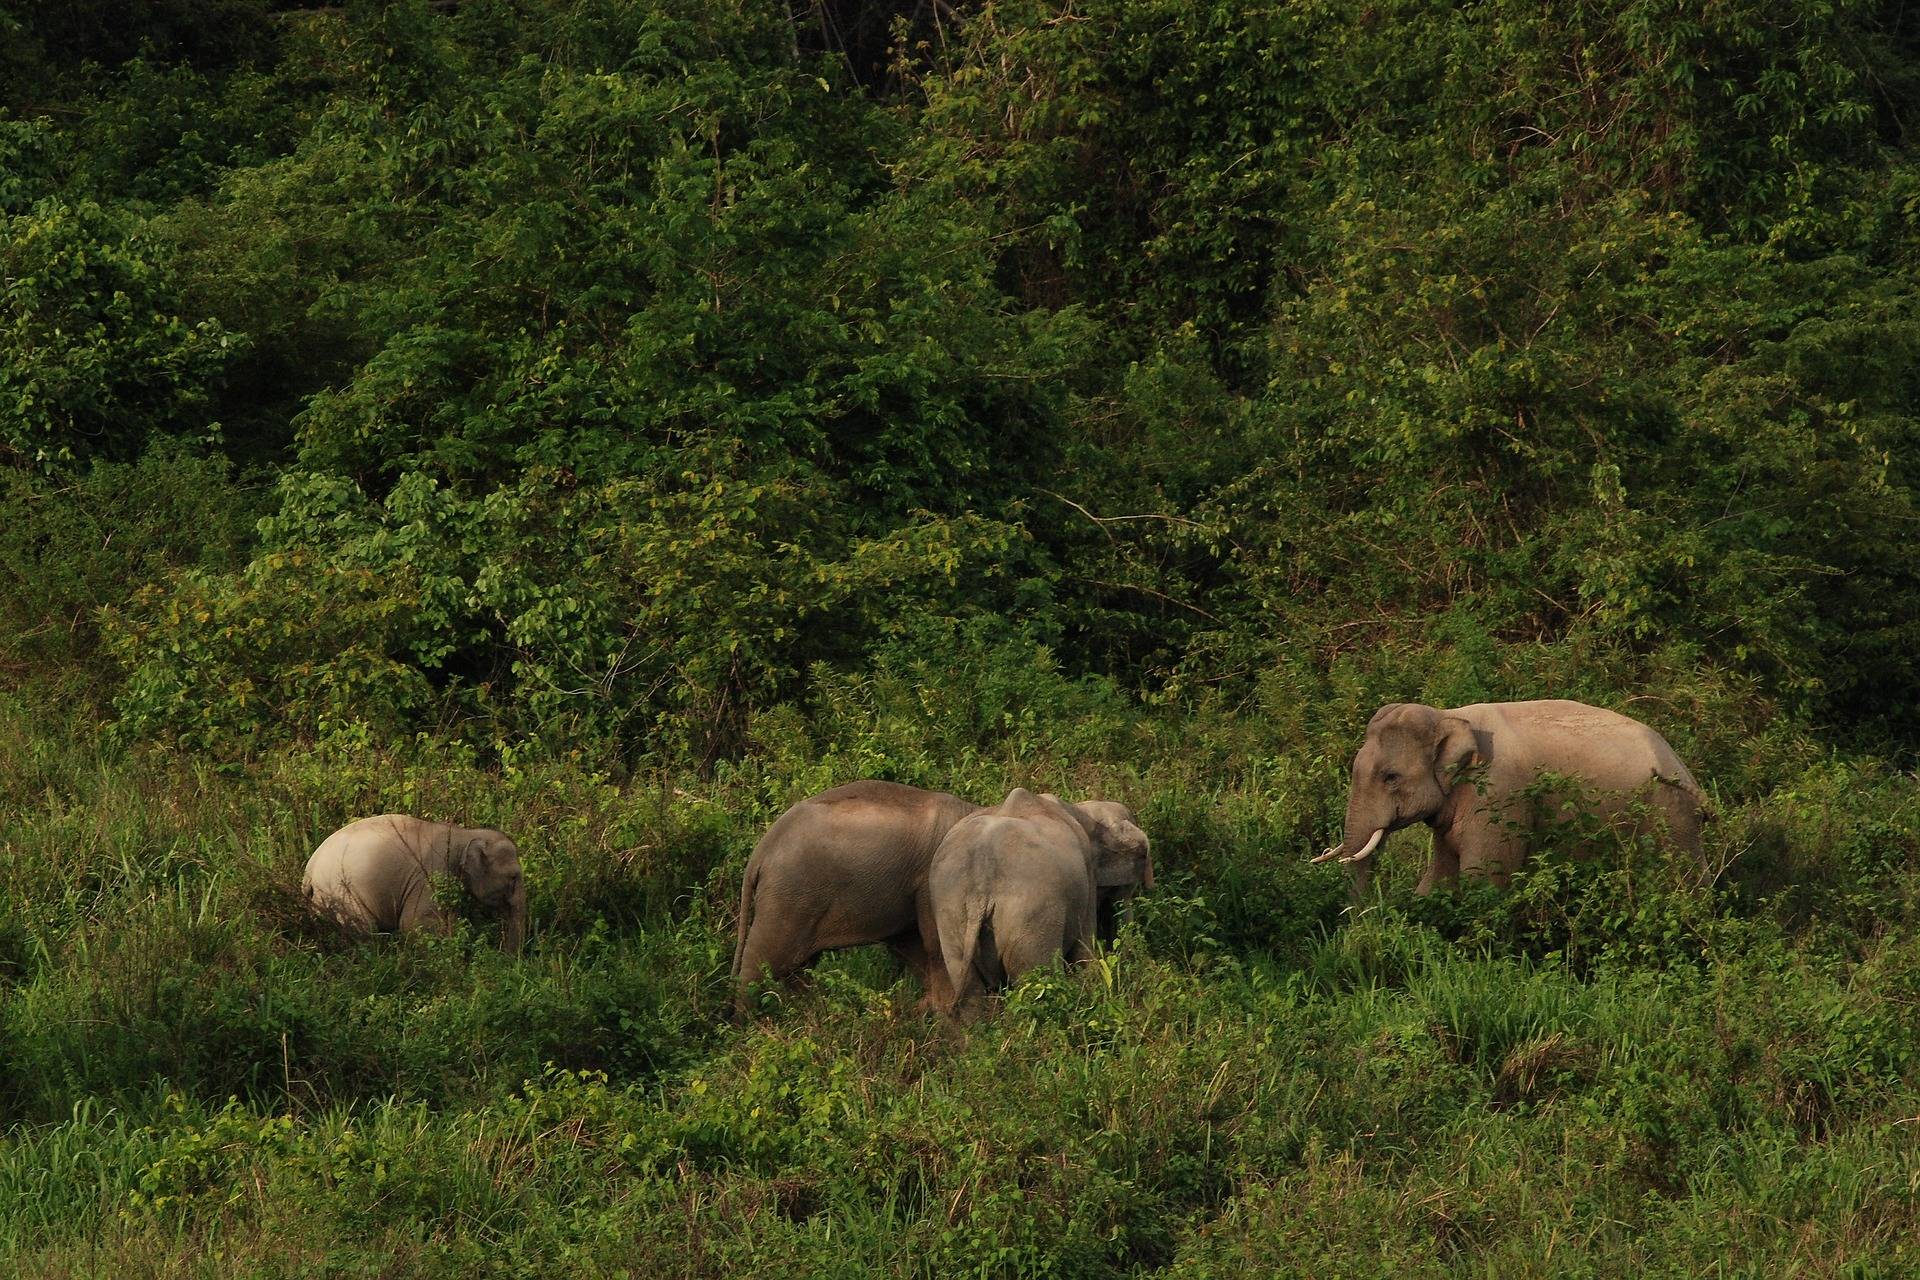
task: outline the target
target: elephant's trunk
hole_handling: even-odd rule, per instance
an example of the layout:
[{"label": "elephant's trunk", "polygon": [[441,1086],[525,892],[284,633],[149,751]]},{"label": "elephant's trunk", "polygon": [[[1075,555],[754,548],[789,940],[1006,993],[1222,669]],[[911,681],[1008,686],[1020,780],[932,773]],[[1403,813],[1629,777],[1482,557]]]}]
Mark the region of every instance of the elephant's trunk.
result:
[{"label": "elephant's trunk", "polygon": [[500,949],[507,954],[518,954],[524,942],[526,922],[526,890],[524,881],[516,886],[508,900],[500,942]]},{"label": "elephant's trunk", "polygon": [[1345,856],[1340,860],[1344,863],[1356,863],[1371,857],[1386,835],[1386,829],[1382,827],[1375,830],[1362,846],[1355,852]]},{"label": "elephant's trunk", "polygon": [[1383,840],[1391,827],[1393,819],[1391,812],[1383,815],[1372,806],[1363,804],[1359,796],[1350,796],[1342,841],[1311,860],[1321,862],[1337,858],[1342,863],[1359,863],[1372,856]]}]

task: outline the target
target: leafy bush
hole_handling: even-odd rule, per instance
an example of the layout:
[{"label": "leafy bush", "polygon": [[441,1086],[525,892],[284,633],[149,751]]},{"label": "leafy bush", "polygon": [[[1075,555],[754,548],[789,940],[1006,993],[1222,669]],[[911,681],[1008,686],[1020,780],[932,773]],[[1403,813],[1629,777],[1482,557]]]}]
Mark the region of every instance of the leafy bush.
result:
[{"label": "leafy bush", "polygon": [[100,612],[125,603],[140,586],[188,567],[228,569],[249,542],[260,496],[236,481],[225,460],[162,444],[129,463],[95,462],[85,470],[55,479],[18,471],[0,471],[0,500],[10,515],[0,534],[0,609],[15,625],[0,637],[0,660],[13,670],[71,695],[80,679],[95,683],[111,675],[111,665],[98,660]]},{"label": "leafy bush", "polygon": [[133,217],[95,203],[49,197],[5,216],[0,235],[0,431],[0,459],[15,467],[49,470],[94,456],[123,457],[138,451],[151,436],[184,434],[204,439],[218,434],[216,426],[194,412],[204,406],[237,339],[212,321],[193,321],[179,314],[165,252]]}]

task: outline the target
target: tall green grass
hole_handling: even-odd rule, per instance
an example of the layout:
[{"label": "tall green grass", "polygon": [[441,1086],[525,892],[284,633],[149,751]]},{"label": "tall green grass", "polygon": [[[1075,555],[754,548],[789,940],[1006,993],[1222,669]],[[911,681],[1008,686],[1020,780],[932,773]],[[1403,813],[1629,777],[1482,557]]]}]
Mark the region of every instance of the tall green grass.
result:
[{"label": "tall green grass", "polygon": [[[20,702],[0,703],[0,1108],[0,1252],[21,1275],[1013,1275],[1903,1275],[1920,1263],[1920,933],[1920,787],[1881,764],[1781,748],[1722,791],[1711,881],[1630,844],[1587,863],[1546,854],[1514,890],[1412,898],[1422,834],[1395,837],[1377,899],[1349,910],[1341,875],[1303,861],[1339,812],[1343,742],[1272,719],[1167,717],[1095,699],[1069,727],[1010,746],[915,709],[904,690],[842,688],[837,711],[805,723],[765,719],[758,753],[710,778],[633,772],[587,757],[501,765],[421,741],[386,750],[342,740],[220,771],[161,754],[102,749],[84,727]],[[984,1023],[960,1030],[916,1010],[917,991],[878,948],[833,958],[747,1026],[728,1022],[727,968],[737,876],[758,833],[785,804],[846,771],[938,782],[985,800],[1018,781],[1133,800],[1154,839],[1162,884],[1096,966],[1031,977]],[[477,915],[450,936],[350,943],[307,918],[295,891],[306,852],[346,818],[390,808],[494,823],[517,834],[533,881],[533,934],[522,958],[499,956]]]}]

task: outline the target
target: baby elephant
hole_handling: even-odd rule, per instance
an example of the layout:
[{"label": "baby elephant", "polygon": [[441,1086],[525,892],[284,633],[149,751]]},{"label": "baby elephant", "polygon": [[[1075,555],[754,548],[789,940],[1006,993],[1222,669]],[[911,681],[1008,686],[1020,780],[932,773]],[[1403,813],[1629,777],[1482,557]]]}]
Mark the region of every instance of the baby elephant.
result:
[{"label": "baby elephant", "polygon": [[526,898],[519,853],[513,841],[497,830],[430,822],[406,815],[386,814],[353,822],[330,835],[312,854],[303,873],[302,892],[315,911],[355,933],[406,932],[419,927],[445,932],[450,922],[434,902],[429,878],[437,874],[454,875],[477,901],[505,915],[500,947],[511,954],[520,950],[525,934]]},{"label": "baby elephant", "polygon": [[929,872],[928,892],[953,993],[951,1013],[971,1008],[989,991],[1058,956],[1077,962],[1091,958],[1100,887],[1153,883],[1148,839],[1121,805],[1102,806],[1101,816],[1016,787],[999,806],[979,811],[955,824],[936,852]]}]

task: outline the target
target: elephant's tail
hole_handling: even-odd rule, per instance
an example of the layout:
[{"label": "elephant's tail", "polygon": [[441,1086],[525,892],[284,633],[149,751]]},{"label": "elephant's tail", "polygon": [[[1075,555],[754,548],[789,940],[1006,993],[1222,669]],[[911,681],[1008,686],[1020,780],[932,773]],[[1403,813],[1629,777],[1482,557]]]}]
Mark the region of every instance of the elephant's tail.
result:
[{"label": "elephant's tail", "polygon": [[992,907],[989,898],[969,896],[962,907],[957,921],[940,920],[940,943],[950,982],[956,998],[962,997],[970,988],[975,975],[984,931],[991,925]]},{"label": "elephant's tail", "polygon": [[760,869],[758,859],[751,859],[745,871],[736,927],[736,947],[732,964],[732,976],[737,981],[741,975],[742,965],[753,914]]}]

